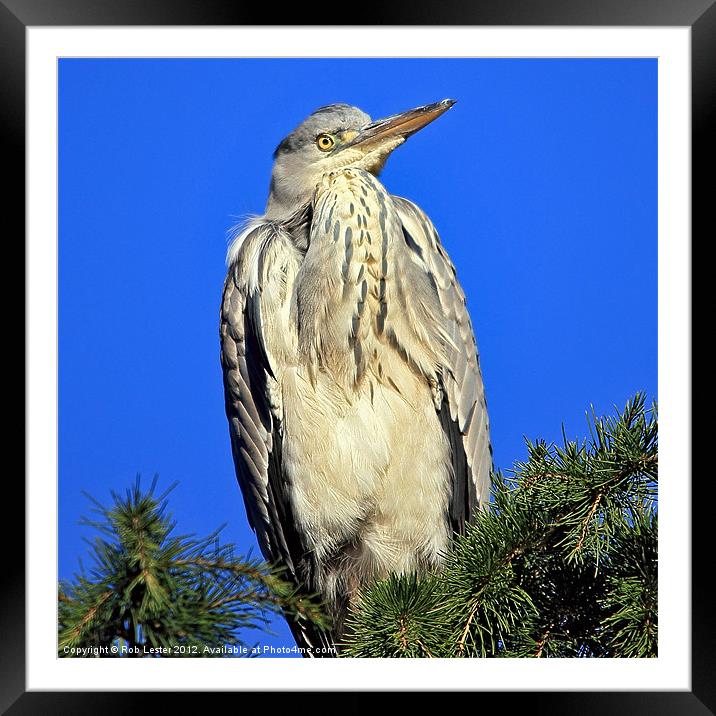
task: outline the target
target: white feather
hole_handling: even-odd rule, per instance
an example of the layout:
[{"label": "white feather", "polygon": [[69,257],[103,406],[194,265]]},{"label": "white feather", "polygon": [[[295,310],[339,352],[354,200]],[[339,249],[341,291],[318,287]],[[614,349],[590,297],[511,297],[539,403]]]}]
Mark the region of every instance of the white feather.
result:
[{"label": "white feather", "polygon": [[228,230],[227,235],[228,248],[226,258],[226,264],[229,268],[235,261],[245,240],[252,231],[263,224],[267,223],[265,219],[261,216],[252,215],[243,219]]}]

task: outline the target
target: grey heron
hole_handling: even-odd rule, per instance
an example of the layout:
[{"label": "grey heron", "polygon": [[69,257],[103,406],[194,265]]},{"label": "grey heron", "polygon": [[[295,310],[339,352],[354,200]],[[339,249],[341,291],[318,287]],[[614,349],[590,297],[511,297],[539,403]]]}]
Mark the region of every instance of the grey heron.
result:
[{"label": "grey heron", "polygon": [[346,613],[363,587],[391,573],[423,573],[439,567],[453,534],[463,532],[475,509],[488,502],[492,461],[487,410],[476,342],[457,273],[429,217],[411,201],[389,194],[377,177],[392,151],[455,104],[447,99],[374,122],[356,107],[338,103],[317,109],[276,147],[266,211],[237,232],[230,246],[220,317],[221,358],[232,452],[248,518],[266,560],[283,565],[296,586],[322,597],[335,623],[330,634],[299,620],[290,620],[292,632],[307,656],[328,655],[343,633]]}]

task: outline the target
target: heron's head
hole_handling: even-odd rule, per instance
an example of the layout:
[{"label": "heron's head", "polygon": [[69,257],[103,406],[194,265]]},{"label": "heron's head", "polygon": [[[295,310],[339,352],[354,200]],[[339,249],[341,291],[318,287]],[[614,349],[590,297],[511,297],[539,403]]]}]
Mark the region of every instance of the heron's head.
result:
[{"label": "heron's head", "polygon": [[420,107],[373,122],[368,114],[355,107],[344,104],[335,104],[317,109],[280,143],[275,151],[269,198],[266,211],[267,217],[280,218],[291,214],[310,200],[316,187],[324,174],[347,167],[357,167],[377,175],[383,167],[390,153],[410,136],[445,112],[456,102],[447,99],[440,102]]}]

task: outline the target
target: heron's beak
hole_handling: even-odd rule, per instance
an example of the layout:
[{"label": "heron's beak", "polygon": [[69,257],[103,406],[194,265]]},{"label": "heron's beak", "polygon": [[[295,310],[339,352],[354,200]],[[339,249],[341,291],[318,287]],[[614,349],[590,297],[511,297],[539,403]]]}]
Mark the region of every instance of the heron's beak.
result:
[{"label": "heron's beak", "polygon": [[399,138],[406,139],[442,115],[457,102],[452,99],[445,99],[439,102],[415,108],[408,111],[373,122],[362,128],[358,133],[344,148],[357,147],[367,150],[388,140]]}]

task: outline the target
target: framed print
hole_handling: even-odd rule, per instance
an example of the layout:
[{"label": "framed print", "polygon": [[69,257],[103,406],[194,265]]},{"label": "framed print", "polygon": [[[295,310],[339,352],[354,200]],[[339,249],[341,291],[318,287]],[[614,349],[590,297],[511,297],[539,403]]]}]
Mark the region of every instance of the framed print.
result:
[{"label": "framed print", "polygon": [[[302,16],[293,8],[282,18],[224,3],[42,3],[1,0],[0,15],[6,162],[13,177],[7,202],[26,237],[26,482],[24,494],[27,564],[4,595],[3,708],[9,712],[93,712],[127,707],[143,691],[481,691],[522,704],[529,698],[555,712],[715,712],[713,622],[702,562],[708,566],[704,484],[691,473],[691,235],[711,231],[708,120],[713,119],[716,9],[711,1],[637,5],[538,2],[382,9],[368,18]],[[350,423],[366,453],[356,464],[355,447],[345,454],[344,474],[403,449],[402,474],[419,473],[419,445],[438,414],[446,433],[424,455],[445,449],[445,473],[454,479],[448,513],[455,531],[458,470],[473,471],[465,510],[480,504],[479,444],[497,468],[525,476],[540,444],[527,450],[523,437],[560,444],[587,434],[582,415],[607,415],[640,391],[659,404],[662,480],[658,493],[658,646],[616,652],[551,636],[553,622],[518,648],[505,633],[468,655],[504,658],[450,658],[430,645],[402,660],[369,649],[341,654],[370,658],[301,659],[301,630],[277,608],[234,623],[269,629],[241,632],[242,653],[157,653],[150,656],[251,656],[260,658],[76,658],[115,655],[58,640],[58,600],[77,593],[76,564],[94,549],[102,568],[101,524],[80,518],[110,500],[100,519],[115,519],[127,487],[158,472],[157,494],[178,483],[166,501],[179,533],[211,536],[187,549],[186,559],[204,557],[226,539],[241,553],[299,563],[291,543],[312,544],[311,583],[326,600],[359,576],[357,536],[338,558],[316,538],[332,523],[355,520],[371,546],[382,533],[367,514],[313,512],[305,492],[272,498],[271,460],[281,460],[297,485],[304,461],[312,475],[340,461],[349,423],[329,419],[287,378],[279,395],[256,385],[248,353],[272,376],[286,347],[283,327],[269,339],[268,303],[302,273],[262,233],[280,224],[304,253],[321,241],[314,224],[343,252],[338,268],[347,282],[364,223],[377,220],[375,232],[399,220],[400,249],[413,257],[402,264],[386,237],[378,262],[366,247],[366,272],[384,272],[356,298],[358,310],[375,298],[376,326],[415,373],[444,361],[443,382],[430,383],[426,426],[406,420],[393,441]],[[356,182],[378,175],[391,192],[334,222],[329,207],[334,173],[297,188],[297,176],[344,147],[373,146],[377,139],[394,142],[379,160],[360,158]],[[458,328],[430,356],[427,317],[409,348],[401,333],[427,305],[429,292],[466,298],[469,317],[455,321],[477,367],[449,363]],[[240,326],[226,316],[227,235],[229,274],[256,242],[257,274],[233,279],[247,310]],[[336,282],[330,278],[286,304],[285,319],[306,323],[300,309],[325,300]],[[425,482],[354,500],[386,500],[374,514],[385,516],[389,499],[404,513],[410,497],[430,490]],[[587,527],[605,496],[589,495],[574,551],[591,538]],[[487,404],[491,440],[470,437],[470,424]],[[352,405],[349,388],[328,393],[340,421]],[[351,381],[370,362],[351,342]],[[418,227],[435,225],[444,249],[418,238]],[[266,284],[271,260],[281,266],[279,285]],[[228,575],[224,597],[247,586]],[[311,439],[324,464],[300,452]],[[116,642],[123,648],[149,642],[127,636]],[[335,604],[335,624],[354,617]],[[360,316],[351,319],[353,341],[361,334]],[[292,415],[315,427],[304,436]],[[392,381],[389,391],[405,396],[410,390]],[[425,257],[431,245],[447,264]],[[316,351],[329,340],[316,328]]]}]

